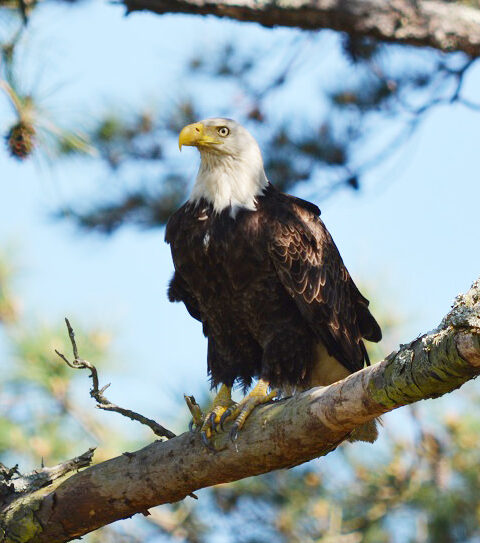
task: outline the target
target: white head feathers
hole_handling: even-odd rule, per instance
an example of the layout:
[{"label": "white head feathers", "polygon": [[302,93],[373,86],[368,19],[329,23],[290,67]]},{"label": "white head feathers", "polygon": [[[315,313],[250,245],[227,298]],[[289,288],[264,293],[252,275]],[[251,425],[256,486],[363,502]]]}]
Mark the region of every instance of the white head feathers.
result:
[{"label": "white head feathers", "polygon": [[204,120],[184,128],[179,136],[179,145],[194,145],[199,149],[201,156],[201,162],[199,170],[189,201],[198,201],[203,198],[212,204],[215,210],[219,212],[226,208],[231,206],[233,216],[239,208],[246,208],[255,211],[256,197],[262,193],[268,182],[264,172],[262,156],[258,144],[250,133],[242,126],[231,119],[219,118],[213,118]]}]

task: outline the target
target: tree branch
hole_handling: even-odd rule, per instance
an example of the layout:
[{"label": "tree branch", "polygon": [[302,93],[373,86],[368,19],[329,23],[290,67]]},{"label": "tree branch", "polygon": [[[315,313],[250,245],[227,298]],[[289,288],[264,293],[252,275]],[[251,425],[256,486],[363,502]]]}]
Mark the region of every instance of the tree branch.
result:
[{"label": "tree branch", "polygon": [[95,448],[91,448],[79,456],[52,467],[42,467],[31,472],[23,475],[18,472],[17,466],[0,474],[0,486],[8,484],[12,492],[18,494],[25,494],[49,485],[54,481],[62,477],[71,472],[79,470],[89,465],[92,461]]},{"label": "tree branch", "polygon": [[[315,389],[259,408],[252,414],[234,445],[229,441],[227,432],[216,437],[215,445],[219,452],[213,453],[204,447],[198,434],[186,433],[165,442],[155,442],[134,453],[128,453],[84,470],[40,493],[33,493],[28,501],[16,502],[3,510],[3,540],[0,530],[0,541],[8,543],[58,543],[68,541],[114,521],[146,510],[156,505],[178,501],[198,489],[296,465],[331,452],[346,438],[353,428],[396,408],[424,399],[438,397],[457,388],[480,373],[480,278],[466,294],[458,297],[452,309],[437,329],[405,345],[382,361],[328,387]],[[21,537],[11,536],[18,533],[27,534]]]},{"label": "tree branch", "polygon": [[444,51],[463,51],[473,57],[480,56],[480,9],[463,3],[438,0],[285,0],[279,2],[275,0],[123,0],[128,13],[140,10],[149,10],[160,14],[169,13],[211,14],[246,21],[257,22],[267,27],[278,26],[298,27],[309,30],[327,28],[361,36],[368,36],[384,41],[431,47]]},{"label": "tree branch", "polygon": [[8,469],[0,463],[0,543],[20,543],[24,541],[35,541],[36,534],[42,530],[38,520],[35,516],[36,506],[40,501],[42,495],[49,495],[54,487],[69,474],[91,464],[95,449],[91,448],[79,456],[57,465],[49,468],[42,467],[26,474],[21,474],[18,470],[18,466]]},{"label": "tree branch", "polygon": [[133,411],[118,406],[110,402],[104,395],[105,391],[111,384],[104,385],[100,390],[99,385],[98,372],[95,366],[89,362],[79,357],[78,349],[76,343],[74,331],[68,319],[65,318],[67,328],[72,347],[74,358],[71,363],[64,355],[55,349],[56,354],[72,369],[88,369],[91,371],[92,385],[89,395],[97,401],[97,407],[104,410],[116,412],[126,417],[139,422],[149,427],[157,436],[169,439],[173,438],[176,434],[161,425],[155,421]]}]

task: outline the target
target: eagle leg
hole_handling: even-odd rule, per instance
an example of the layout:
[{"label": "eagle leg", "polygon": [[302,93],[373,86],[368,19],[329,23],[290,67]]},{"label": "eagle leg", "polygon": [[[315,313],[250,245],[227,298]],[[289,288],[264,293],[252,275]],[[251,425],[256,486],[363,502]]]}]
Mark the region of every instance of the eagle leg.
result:
[{"label": "eagle leg", "polygon": [[191,410],[195,426],[201,430],[201,436],[202,440],[208,448],[213,449],[213,448],[210,442],[214,432],[218,430],[219,424],[222,416],[226,410],[235,405],[231,397],[231,387],[222,384],[218,393],[214,399],[212,405],[205,416],[203,416],[199,422],[192,410]]},{"label": "eagle leg", "polygon": [[229,420],[235,420],[230,431],[230,436],[232,441],[236,440],[238,433],[244,425],[246,420],[256,406],[267,403],[273,399],[278,395],[278,390],[273,390],[268,394],[269,383],[265,379],[260,379],[248,396],[246,396],[243,400],[224,411],[220,419],[220,425],[222,429],[225,422]]}]

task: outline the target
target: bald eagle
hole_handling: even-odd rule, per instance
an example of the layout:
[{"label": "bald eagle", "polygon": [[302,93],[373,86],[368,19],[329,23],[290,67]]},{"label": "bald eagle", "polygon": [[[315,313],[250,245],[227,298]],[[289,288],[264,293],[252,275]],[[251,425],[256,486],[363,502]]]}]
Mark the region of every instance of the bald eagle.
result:
[{"label": "bald eagle", "polygon": [[[319,208],[314,204],[279,191],[267,179],[259,146],[251,134],[242,126],[231,119],[212,118],[186,126],[180,133],[178,146],[196,146],[201,156],[199,171],[189,200],[169,218],[166,230],[166,242],[170,244],[175,271],[168,290],[169,301],[183,302],[191,316],[202,322],[204,335],[208,338],[208,370],[213,388],[221,385],[210,411],[196,420],[205,443],[209,445],[213,432],[223,428],[223,423],[232,419],[231,435],[234,439],[253,409],[277,396],[281,391],[289,393],[335,382],[364,367],[369,361],[363,339],[379,342],[382,330],[368,309],[369,302],[359,291],[346,268],[335,244],[321,219]],[[247,388],[255,377],[258,381],[252,392],[237,404],[231,400],[231,390],[236,382]],[[374,422],[359,430],[356,439],[374,441],[378,433]]]}]

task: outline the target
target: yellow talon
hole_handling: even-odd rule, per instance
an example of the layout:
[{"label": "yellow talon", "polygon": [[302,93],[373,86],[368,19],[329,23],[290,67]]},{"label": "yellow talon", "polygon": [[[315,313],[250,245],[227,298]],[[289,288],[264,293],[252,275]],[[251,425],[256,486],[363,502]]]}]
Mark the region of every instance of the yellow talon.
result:
[{"label": "yellow talon", "polygon": [[194,425],[197,430],[200,429],[202,440],[208,448],[214,450],[211,442],[214,432],[218,430],[219,424],[224,413],[235,404],[231,397],[231,387],[222,384],[218,393],[214,399],[212,405],[204,416],[199,406],[196,402],[193,396],[185,396],[185,400],[192,415],[192,421],[190,424],[190,430]]},{"label": "yellow talon", "polygon": [[227,421],[234,420],[230,433],[231,439],[235,440],[239,432],[254,409],[259,405],[267,403],[276,397],[278,394],[278,390],[272,390],[269,394],[268,391],[269,383],[263,379],[259,379],[258,383],[246,397],[232,408],[226,411],[220,421],[221,427]]},{"label": "yellow talon", "polygon": [[269,383],[262,379],[260,379],[249,395],[237,404],[231,399],[231,388],[223,384],[220,389],[206,415],[203,414],[199,406],[196,402],[193,396],[185,396],[185,400],[188,406],[193,419],[191,424],[200,429],[202,442],[213,451],[217,451],[212,443],[214,433],[219,431],[220,427],[223,431],[223,426],[226,421],[234,420],[230,432],[231,440],[235,440],[239,432],[254,409],[259,405],[265,404],[275,398],[278,394],[277,390],[268,391]]}]

